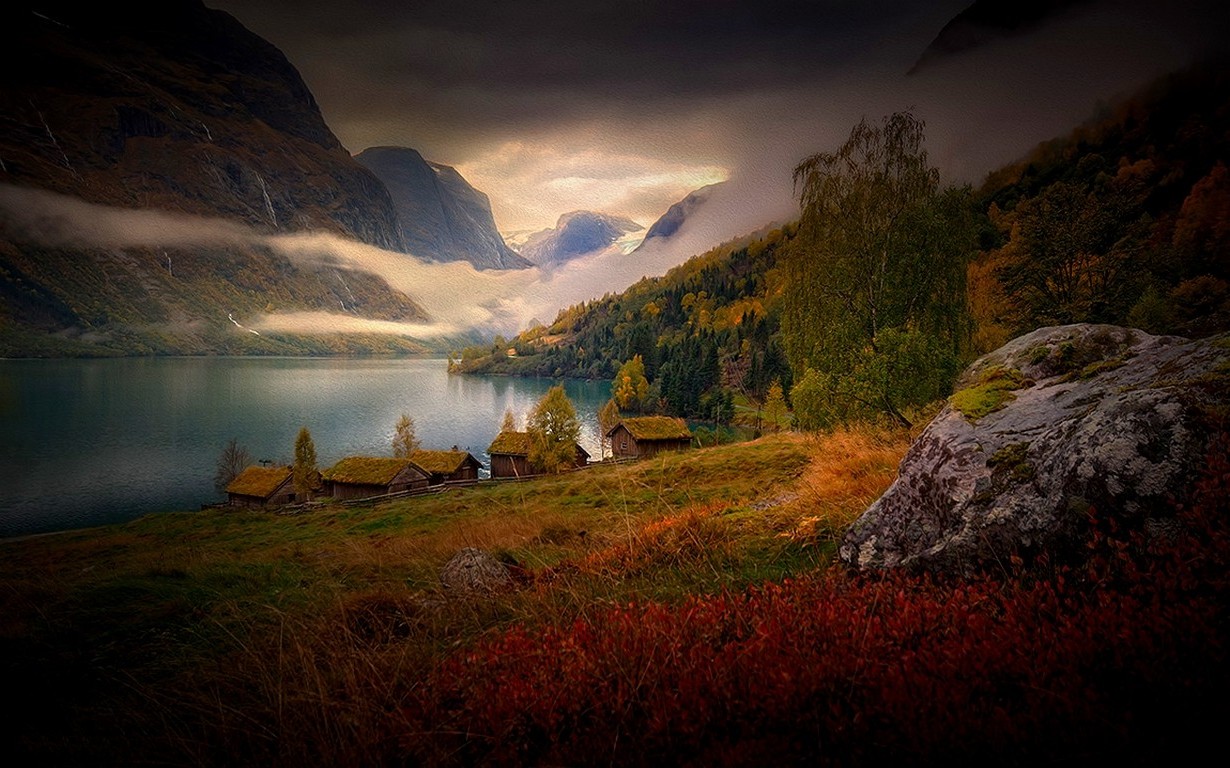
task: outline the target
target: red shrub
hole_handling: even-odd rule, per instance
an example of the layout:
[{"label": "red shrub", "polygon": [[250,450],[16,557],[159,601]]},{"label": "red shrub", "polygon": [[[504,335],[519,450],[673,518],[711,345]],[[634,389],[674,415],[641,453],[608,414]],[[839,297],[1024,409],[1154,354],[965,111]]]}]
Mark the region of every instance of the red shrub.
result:
[{"label": "red shrub", "polygon": [[430,763],[550,764],[864,764],[891,761],[914,765],[959,760],[1015,764],[1112,758],[1129,763],[1176,759],[1215,742],[1227,711],[1227,563],[1230,556],[1230,468],[1222,441],[1188,507],[1178,511],[1183,528],[1168,542],[1122,533],[1107,524],[1096,526],[1085,565],[963,581],[891,573],[871,578],[837,572],[669,606],[646,604],[613,609],[569,626],[513,630],[445,660],[407,711],[406,749],[410,757]]}]

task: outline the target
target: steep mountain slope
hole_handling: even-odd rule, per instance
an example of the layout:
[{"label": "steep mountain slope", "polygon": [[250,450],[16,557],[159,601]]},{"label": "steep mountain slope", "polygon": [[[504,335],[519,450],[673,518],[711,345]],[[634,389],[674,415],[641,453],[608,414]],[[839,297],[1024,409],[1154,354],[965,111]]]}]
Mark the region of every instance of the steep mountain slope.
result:
[{"label": "steep mountain slope", "polygon": [[1089,322],[1125,324],[1152,332],[1199,336],[1230,329],[1230,226],[1230,62],[1223,58],[1163,78],[1128,99],[1122,100],[1067,136],[1042,144],[1026,157],[989,175],[980,192],[995,229],[988,233],[985,252],[970,268],[972,307],[985,337],[982,352],[996,347],[1013,336],[1043,325]]},{"label": "steep mountain slope", "polygon": [[616,242],[622,235],[642,229],[641,225],[628,218],[587,211],[575,211],[561,215],[555,227],[532,235],[521,249],[522,256],[537,265],[546,266],[562,263],[577,257],[600,250]]},{"label": "steep mountain slope", "polygon": [[955,55],[1032,31],[1072,7],[1087,4],[1092,0],[976,0],[944,26],[910,70],[909,74],[913,74]]},{"label": "steep mountain slope", "polygon": [[649,227],[643,240],[638,246],[638,250],[651,240],[668,238],[674,235],[683,225],[686,220],[697,212],[712,196],[713,192],[723,183],[719,182],[698,189],[690,193],[680,201],[670,206],[666,212]]},{"label": "steep mountain slope", "polygon": [[378,177],[389,191],[396,209],[401,237],[408,252],[431,261],[468,261],[479,269],[514,269],[532,266],[506,245],[498,232],[487,196],[474,188],[452,167],[426,161],[414,149],[399,147],[373,147],[360,153],[354,158]]},{"label": "steep mountain slope", "polygon": [[[307,231],[332,233],[390,249],[403,248],[392,203],[381,182],[352,159],[325,124],[309,90],[283,54],[224,13],[207,9],[196,0],[171,0],[149,8],[48,3],[5,8],[6,44],[0,58],[0,185],[40,189],[111,207],[154,210],[224,219],[266,234]],[[227,317],[249,318],[263,311],[324,309],[389,320],[423,319],[416,303],[375,276],[332,268],[307,268],[257,244],[149,247],[49,246],[3,228],[0,241],[0,354],[325,351],[318,340],[259,338],[238,328]]]}]

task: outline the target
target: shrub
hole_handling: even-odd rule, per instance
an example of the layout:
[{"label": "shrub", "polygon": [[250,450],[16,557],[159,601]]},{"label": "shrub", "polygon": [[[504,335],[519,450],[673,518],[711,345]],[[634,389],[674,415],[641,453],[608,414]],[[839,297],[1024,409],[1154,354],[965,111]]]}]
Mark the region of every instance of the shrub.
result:
[{"label": "shrub", "polygon": [[683,765],[786,763],[827,764],[987,762],[1032,765],[1042,761],[1176,762],[1216,743],[1226,713],[1228,564],[1230,549],[1230,468],[1224,439],[1172,535],[1152,536],[1095,520],[1086,562],[1071,566],[1013,564],[1006,572],[965,580],[892,572],[868,577],[837,571],[741,592],[691,598],[677,605],[646,603],[609,607],[566,625],[513,629],[445,659],[406,710],[405,756],[429,763]]}]

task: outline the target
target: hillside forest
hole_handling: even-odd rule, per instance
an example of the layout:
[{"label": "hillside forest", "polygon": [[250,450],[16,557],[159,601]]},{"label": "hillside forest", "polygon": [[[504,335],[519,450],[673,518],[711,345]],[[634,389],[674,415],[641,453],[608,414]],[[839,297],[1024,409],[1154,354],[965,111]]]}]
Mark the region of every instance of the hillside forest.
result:
[{"label": "hillside forest", "polygon": [[815,428],[856,417],[881,416],[903,424],[916,420],[910,411],[947,394],[956,375],[970,360],[1035,327],[1081,322],[1122,324],[1155,333],[1202,337],[1230,328],[1230,286],[1224,254],[1230,242],[1230,172],[1225,137],[1230,134],[1230,75],[1217,63],[1165,77],[1129,98],[1107,105],[1071,134],[1040,145],[1019,161],[991,173],[979,187],[942,185],[926,154],[924,121],[909,112],[861,122],[837,150],[803,159],[794,171],[801,215],[794,221],[715,248],[658,277],[642,279],[626,291],[566,308],[549,324],[535,323],[517,336],[453,352],[454,371],[614,380],[627,364],[643,365],[646,393],[626,404],[633,409],[725,424],[762,409],[780,387],[799,426]]}]

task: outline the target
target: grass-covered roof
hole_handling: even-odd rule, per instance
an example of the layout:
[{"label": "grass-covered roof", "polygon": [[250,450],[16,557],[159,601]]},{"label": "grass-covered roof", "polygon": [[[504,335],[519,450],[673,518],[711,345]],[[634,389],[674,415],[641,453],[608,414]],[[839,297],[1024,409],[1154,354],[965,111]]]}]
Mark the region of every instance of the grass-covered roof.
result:
[{"label": "grass-covered roof", "polygon": [[487,451],[493,455],[497,454],[518,455],[528,455],[531,447],[530,436],[528,432],[501,431]]},{"label": "grass-covered roof", "polygon": [[614,432],[620,426],[624,426],[636,440],[690,440],[693,436],[683,419],[663,416],[638,417],[625,418],[610,431]]},{"label": "grass-covered roof", "polygon": [[287,466],[273,466],[269,467],[254,465],[246,468],[227,485],[226,489],[227,493],[266,499],[273,495],[279,487],[290,479],[292,472],[291,468]]},{"label": "grass-covered roof", "polygon": [[329,481],[348,484],[369,485],[389,485],[399,473],[408,467],[421,474],[427,474],[413,465],[410,459],[406,458],[353,456],[344,458],[322,473],[322,478]]},{"label": "grass-covered roof", "polygon": [[419,450],[411,453],[408,459],[420,468],[430,473],[439,474],[451,474],[461,469],[470,460],[477,466],[481,466],[481,463],[466,451],[444,450]]}]

